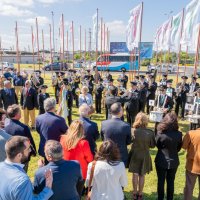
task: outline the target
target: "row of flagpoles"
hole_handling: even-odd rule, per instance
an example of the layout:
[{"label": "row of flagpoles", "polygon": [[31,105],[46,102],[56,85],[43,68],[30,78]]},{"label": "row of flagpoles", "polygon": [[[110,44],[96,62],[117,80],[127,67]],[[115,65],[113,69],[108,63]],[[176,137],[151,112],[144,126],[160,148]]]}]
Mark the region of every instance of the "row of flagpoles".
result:
[{"label": "row of flagpoles", "polygon": [[[177,64],[178,66],[176,82],[178,82],[179,71],[180,63],[180,55],[182,51],[184,51],[188,54],[189,50],[191,52],[195,52],[194,74],[196,77],[199,57],[200,35],[200,0],[192,0],[186,7],[185,9],[184,9],[176,15],[170,18],[161,25],[157,30],[156,35],[155,33],[154,51],[156,51],[156,56],[160,51],[161,55],[165,52],[168,52],[168,56],[171,52],[177,53],[178,57]],[[186,71],[186,67],[185,65],[185,69]]]},{"label": "row of flagpoles", "polygon": [[[91,51],[92,45],[92,39],[95,44],[94,48],[96,52],[96,62],[99,55],[108,51],[109,47],[109,32],[108,28],[104,22],[102,17],[99,21],[99,11],[97,8],[97,12],[92,16],[93,24],[93,37],[91,36],[91,32],[89,29],[89,40],[88,51]],[[63,60],[65,59],[65,52],[69,52],[69,45],[72,49],[72,58],[73,66],[74,68],[74,63],[75,49],[74,44],[75,40],[74,35],[74,24],[73,20],[70,24],[69,30],[66,31],[66,37],[65,32],[64,15],[62,14],[60,19],[59,26],[59,42],[60,46],[59,50],[57,49],[60,54],[60,59]],[[41,66],[41,58],[44,63],[44,56],[45,45],[47,41],[45,43],[44,32],[42,28],[42,50],[40,47],[40,43],[39,36],[40,38],[39,29],[38,17],[35,20],[35,25],[36,33],[34,33],[34,28],[32,25],[31,27],[32,53],[32,57],[35,71],[35,59],[36,61],[35,54],[37,48],[37,59],[39,66],[39,71]],[[55,51],[54,42],[54,35],[51,24],[49,24],[49,33],[50,41],[49,39],[50,55],[50,63],[53,63]],[[18,24],[16,21],[15,30],[16,50],[16,54],[17,68],[20,72],[20,58],[19,37]],[[82,58],[82,27],[80,24],[79,31],[79,42],[80,58]],[[87,47],[87,32],[85,28],[84,35],[84,60],[86,63]],[[1,52],[2,50],[2,40],[0,46]],[[65,42],[65,36],[66,38],[66,45]],[[100,42],[100,48],[98,47]],[[41,57],[41,51],[43,52]],[[0,55],[2,56],[2,51]]]}]

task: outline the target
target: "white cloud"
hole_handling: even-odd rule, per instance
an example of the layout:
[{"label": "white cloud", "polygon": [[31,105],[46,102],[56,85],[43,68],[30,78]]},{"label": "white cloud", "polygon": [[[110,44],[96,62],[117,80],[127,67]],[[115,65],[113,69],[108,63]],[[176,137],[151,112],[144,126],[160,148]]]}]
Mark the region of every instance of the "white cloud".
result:
[{"label": "white cloud", "polygon": [[7,16],[15,16],[19,17],[24,16],[22,17],[26,16],[30,16],[33,15],[33,12],[27,9],[21,9],[18,7],[11,5],[5,4],[1,4],[0,2],[0,15]]},{"label": "white cloud", "polygon": [[1,0],[1,3],[5,5],[6,3],[6,5],[10,5],[22,7],[28,7],[33,5],[33,0]]},{"label": "white cloud", "polygon": [[[40,25],[45,25],[50,23],[50,20],[45,16],[37,16],[39,26]],[[29,18],[25,20],[25,22],[31,24],[35,24],[36,22],[36,18]]]},{"label": "white cloud", "polygon": [[111,22],[107,22],[106,25],[108,28],[112,36],[119,37],[119,36],[123,36],[125,37],[126,30],[126,26],[124,22],[120,20],[115,20]]}]

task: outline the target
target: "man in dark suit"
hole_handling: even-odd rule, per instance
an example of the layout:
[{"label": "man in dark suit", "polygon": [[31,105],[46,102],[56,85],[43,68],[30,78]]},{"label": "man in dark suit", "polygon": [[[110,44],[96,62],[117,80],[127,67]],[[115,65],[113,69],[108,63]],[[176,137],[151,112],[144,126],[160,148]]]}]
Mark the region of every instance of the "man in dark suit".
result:
[{"label": "man in dark suit", "polygon": [[122,103],[124,103],[128,101],[126,97],[129,94],[127,93],[126,93],[122,96],[121,97],[117,96],[116,95],[116,87],[110,86],[109,89],[110,95],[108,96],[106,96],[106,100],[105,102],[108,115],[107,113],[106,118],[107,119],[111,119],[112,115],[111,117],[111,113],[110,109],[112,105],[113,104],[117,102]]},{"label": "man in dark suit", "polygon": [[47,85],[43,85],[39,88],[41,89],[41,93],[38,94],[38,101],[39,111],[39,115],[42,114],[46,113],[45,112],[44,107],[44,101],[48,98],[50,97],[49,93],[46,93],[46,89],[49,87]]},{"label": "man in dark suit", "polygon": [[189,84],[187,84],[187,80],[188,78],[189,77],[185,76],[180,77],[182,78],[182,83],[179,83],[178,85],[180,92],[178,92],[176,100],[176,102],[175,111],[178,117],[179,113],[179,107],[181,107],[181,119],[184,120],[185,109],[185,105],[187,100],[187,94],[189,91]]},{"label": "man in dark suit", "polygon": [[[40,115],[36,118],[36,129],[40,136],[39,150],[38,151],[39,155],[45,158],[44,150],[45,142],[48,140],[53,140],[60,141],[60,137],[61,135],[66,133],[68,127],[67,126],[64,118],[59,116],[55,114],[56,108],[56,100],[53,98],[49,98],[44,101],[44,108],[46,112],[44,114]],[[47,160],[45,160],[46,162],[47,164]]]},{"label": "man in dark suit", "polygon": [[22,90],[20,102],[22,108],[24,112],[24,122],[27,126],[29,123],[29,116],[30,114],[31,122],[31,128],[34,129],[35,129],[35,108],[38,108],[37,99],[37,95],[35,89],[34,90],[31,86],[31,81],[27,80],[25,83],[25,87]]},{"label": "man in dark suit", "polygon": [[152,107],[152,106],[149,105],[150,100],[155,100],[156,92],[157,88],[157,84],[154,80],[154,76],[151,74],[148,75],[149,78],[148,82],[147,97],[147,107],[146,111],[147,109],[147,113],[148,115],[153,108]]},{"label": "man in dark suit", "polygon": [[198,77],[192,76],[192,80],[190,84],[189,85],[189,93],[193,94],[191,93],[196,92],[199,86],[199,83],[196,82],[197,78]]},{"label": "man in dark suit", "polygon": [[11,82],[7,80],[5,81],[4,82],[4,90],[3,88],[0,92],[0,108],[4,108],[2,109],[7,110],[8,106],[15,104],[18,104],[18,99],[14,88],[11,88]]},{"label": "man in dark suit", "polygon": [[80,119],[83,123],[84,131],[85,135],[85,139],[89,142],[90,148],[93,154],[95,154],[96,150],[96,141],[99,137],[99,133],[97,124],[89,119],[90,115],[89,117],[90,107],[86,104],[82,104],[79,108]]},{"label": "man in dark suit", "polygon": [[125,103],[125,107],[127,119],[127,121],[130,125],[131,127],[133,123],[134,123],[136,115],[138,114],[139,110],[139,91],[137,89],[137,82],[131,82],[131,88],[129,96],[130,100],[129,101]]},{"label": "man in dark suit", "polygon": [[96,113],[102,114],[101,113],[101,105],[102,97],[102,93],[104,89],[104,87],[102,83],[103,79],[100,79],[99,81],[100,83],[96,85],[95,92],[95,105]]},{"label": "man in dark suit", "polygon": [[114,103],[111,107],[111,109],[112,119],[107,120],[102,122],[101,127],[101,134],[102,140],[106,140],[110,139],[118,145],[120,152],[122,161],[126,164],[128,159],[128,153],[127,144],[128,146],[131,142],[131,128],[129,124],[125,122],[120,119],[121,118],[123,114],[123,110],[121,104],[119,103]]},{"label": "man in dark suit", "polygon": [[121,73],[120,78],[122,80],[119,80],[123,83],[123,87],[126,88],[127,88],[128,78],[129,77],[125,74],[126,70],[124,68],[122,71],[122,75]]},{"label": "man in dark suit", "polygon": [[49,164],[45,166],[44,167],[41,161],[40,162],[40,166],[41,168],[36,171],[33,185],[34,191],[34,193],[39,194],[45,187],[45,172],[47,169],[51,169],[53,176],[53,180],[52,189],[54,193],[52,197],[49,199],[54,200],[67,200],[71,199],[76,200],[80,199],[80,198],[84,183],[82,178],[80,165],[78,162],[74,161],[69,161],[63,160],[63,150],[61,144],[58,142],[53,140],[49,140],[45,145],[45,154]]},{"label": "man in dark suit", "polygon": [[[29,128],[28,126],[24,124],[19,121],[21,118],[21,113],[20,106],[15,104],[10,106],[9,106],[7,110],[7,115],[10,119],[10,121],[8,125],[6,126],[4,130],[10,135],[13,136],[23,136],[29,138],[30,142],[32,146],[31,147],[31,152],[30,156],[35,156],[36,156],[36,147],[33,139]],[[28,163],[30,159],[30,157],[27,163],[25,163],[25,168],[24,168],[27,172],[28,168]]]}]

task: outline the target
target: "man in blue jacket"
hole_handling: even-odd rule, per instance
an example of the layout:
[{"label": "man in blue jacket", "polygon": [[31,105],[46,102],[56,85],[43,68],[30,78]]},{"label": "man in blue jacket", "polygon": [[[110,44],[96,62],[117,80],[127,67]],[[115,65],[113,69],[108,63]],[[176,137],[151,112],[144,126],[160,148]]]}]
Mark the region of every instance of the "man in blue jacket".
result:
[{"label": "man in blue jacket", "polygon": [[66,132],[68,128],[66,124],[66,122],[64,118],[59,116],[55,114],[56,108],[56,102],[55,98],[47,98],[44,102],[44,108],[46,112],[43,114],[39,115],[36,119],[36,129],[40,136],[40,139],[39,148],[38,152],[40,156],[44,157],[46,164],[48,163],[48,162],[45,157],[44,148],[46,141],[51,140],[61,141],[60,140],[60,136],[66,133]]},{"label": "man in blue jacket", "polygon": [[33,183],[35,193],[38,194],[45,188],[45,177],[44,175],[46,170],[51,169],[54,179],[52,187],[52,189],[54,193],[50,200],[79,200],[83,187],[84,183],[82,178],[80,165],[78,162],[74,161],[67,161],[63,160],[63,151],[62,147],[60,143],[54,140],[50,140],[46,142],[45,147],[45,153],[46,157],[49,162],[49,164],[45,166],[42,166],[42,162],[40,162],[41,166],[41,168],[36,171],[34,181],[34,185]]},{"label": "man in blue jacket", "polygon": [[46,178],[45,186],[43,190],[36,197],[33,193],[32,184],[29,178],[23,169],[23,163],[26,162],[29,156],[30,152],[30,142],[28,138],[20,136],[13,136],[6,142],[5,149],[7,157],[5,161],[0,163],[0,178],[1,182],[0,187],[0,199],[5,200],[47,200],[53,195],[53,191],[51,190],[52,186],[53,178],[52,173],[49,169],[45,174]]},{"label": "man in blue jacket", "polygon": [[97,123],[94,122],[89,119],[90,118],[89,114],[90,110],[90,107],[86,104],[82,104],[79,108],[80,119],[83,123],[84,131],[85,135],[85,139],[89,142],[90,148],[93,154],[95,154],[96,150],[96,141],[99,137],[99,133]]},{"label": "man in blue jacket", "polygon": [[123,110],[120,102],[112,104],[112,105],[110,109],[112,117],[111,119],[103,121],[101,125],[101,134],[102,140],[107,140],[109,139],[116,143],[118,145],[120,152],[122,161],[126,164],[128,159],[128,153],[127,144],[128,146],[131,142],[131,128],[129,124],[121,120],[121,118],[123,114]]}]

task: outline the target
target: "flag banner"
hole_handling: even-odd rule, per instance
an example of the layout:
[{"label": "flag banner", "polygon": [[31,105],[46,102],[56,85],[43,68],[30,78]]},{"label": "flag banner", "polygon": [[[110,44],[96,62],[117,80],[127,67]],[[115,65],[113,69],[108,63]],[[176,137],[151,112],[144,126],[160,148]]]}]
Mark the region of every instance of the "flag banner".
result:
[{"label": "flag banner", "polygon": [[155,51],[160,51],[161,49],[160,45],[161,43],[161,38],[162,26],[161,26],[157,29],[154,42],[153,49]]},{"label": "flag banner", "polygon": [[175,16],[173,16],[171,28],[170,43],[171,52],[172,51],[178,53],[179,51],[181,36],[182,27],[183,15],[183,11],[179,13]]},{"label": "flag banner", "polygon": [[100,24],[99,22],[97,26],[97,22],[98,21],[97,17],[98,19],[98,15],[99,14],[95,13],[92,18],[93,24],[92,38],[93,40],[94,45],[94,49],[96,49],[97,44],[100,42],[101,38],[101,33]]},{"label": "flag banner", "polygon": [[183,33],[181,41],[181,44],[184,46],[188,46],[190,50],[194,50],[191,48],[193,48],[192,41],[195,41],[195,36],[196,38],[198,33],[195,33],[196,30],[195,29],[196,26],[199,21],[200,11],[200,0],[192,0],[186,7],[185,12],[185,16],[183,28]]},{"label": "flag banner", "polygon": [[170,19],[165,22],[164,23],[162,27],[161,38],[161,42],[160,46],[162,50],[166,51],[169,50],[170,46],[170,41],[171,29],[171,25],[172,19]]},{"label": "flag banner", "polygon": [[156,51],[167,50],[170,48],[170,41],[171,29],[171,25],[172,19],[170,19],[168,20],[161,25],[157,30],[155,37],[154,45],[153,49]]},{"label": "flag banner", "polygon": [[134,49],[136,47],[138,47],[140,39],[141,22],[142,14],[142,4],[139,5],[130,11],[130,17],[127,28],[127,35],[126,40],[127,38],[127,44],[128,48],[130,51]]}]

